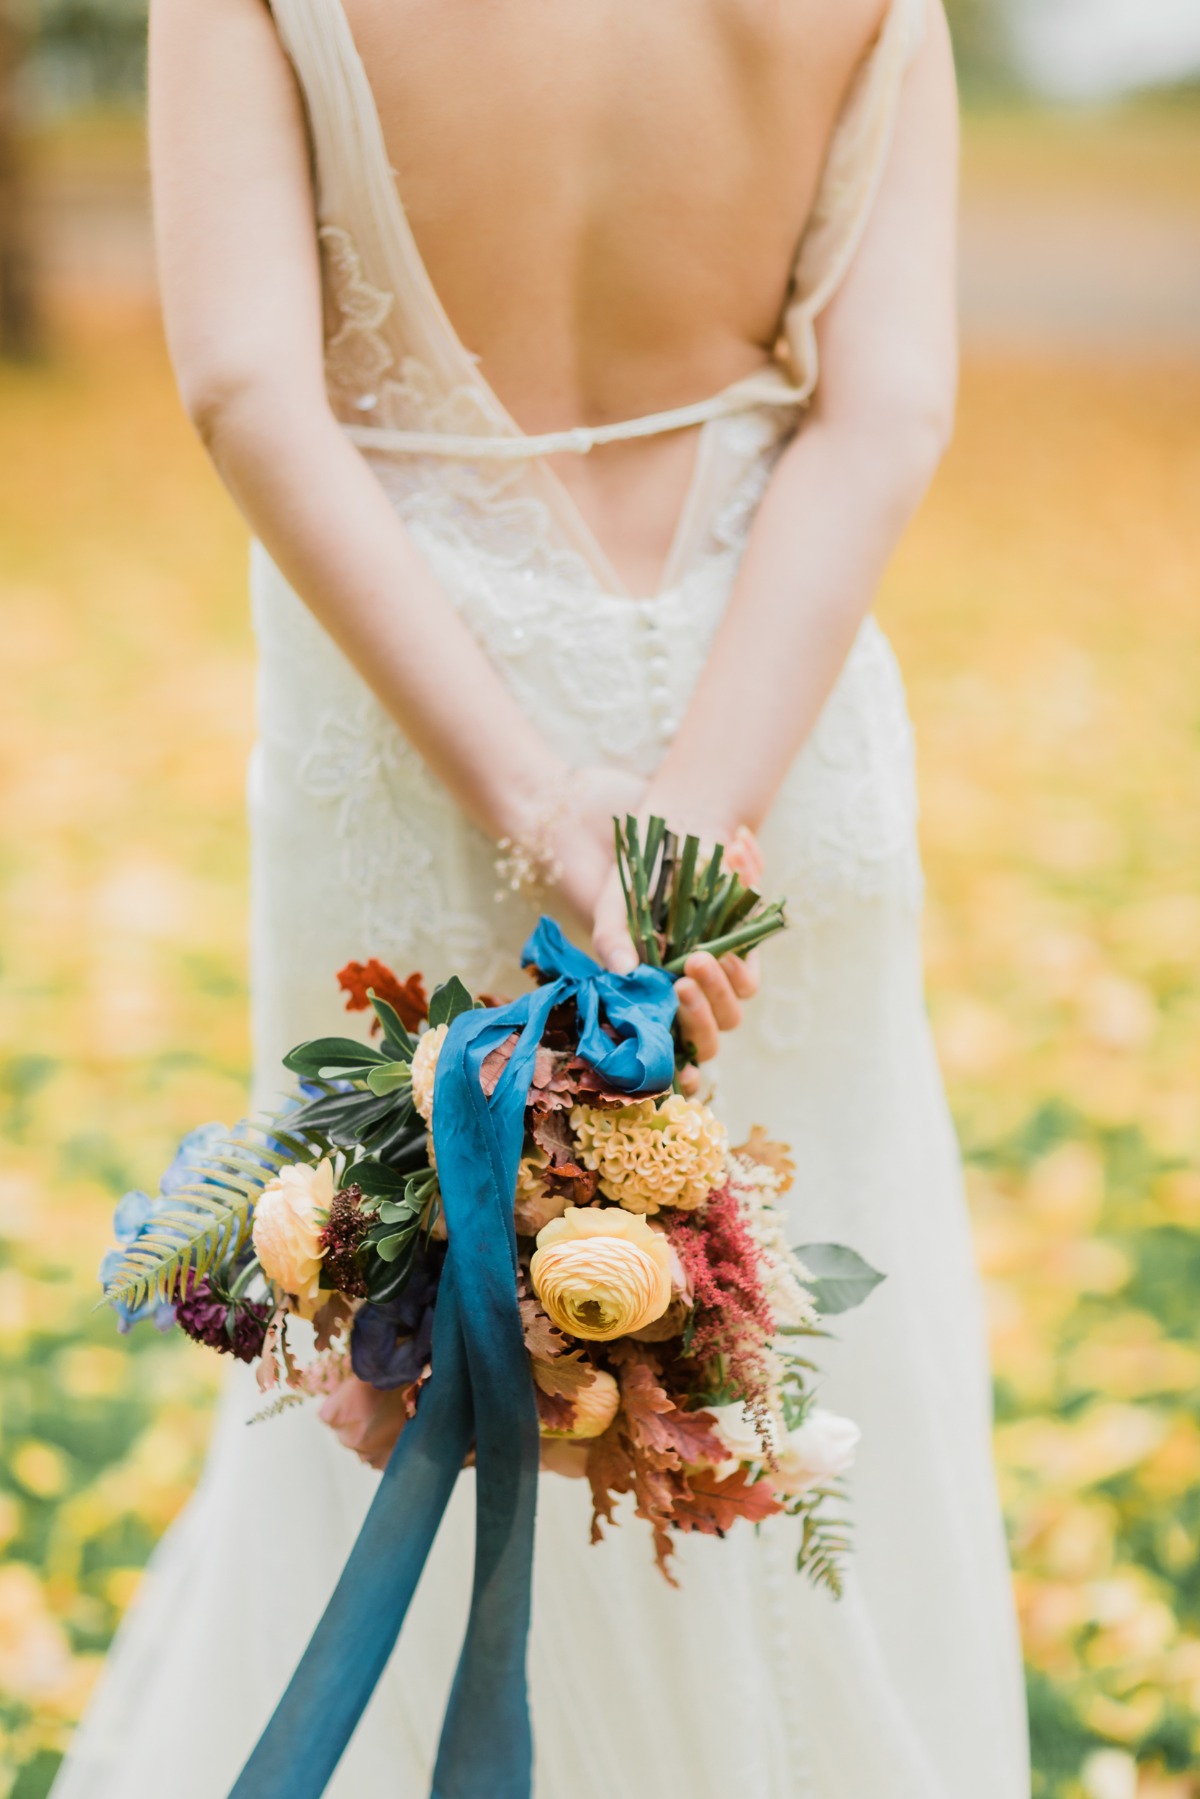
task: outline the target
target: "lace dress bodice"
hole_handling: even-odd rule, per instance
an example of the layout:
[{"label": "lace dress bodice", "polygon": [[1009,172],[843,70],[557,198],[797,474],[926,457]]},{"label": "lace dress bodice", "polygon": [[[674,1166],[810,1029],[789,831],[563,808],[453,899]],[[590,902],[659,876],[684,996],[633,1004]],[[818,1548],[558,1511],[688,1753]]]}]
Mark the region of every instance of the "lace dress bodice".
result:
[{"label": "lace dress bodice", "polygon": [[[921,36],[925,0],[893,0],[878,38],[858,71],[833,138],[816,205],[800,244],[780,334],[787,362],[706,402],[692,482],[658,592],[648,600],[630,597],[560,481],[501,405],[447,318],[417,250],[388,161],[374,99],[339,0],[274,0],[275,18],[306,98],[326,296],[328,389],[334,410],[365,454],[425,558],[518,700],[558,752],[574,763],[598,759],[649,775],[686,709],[731,590],[748,530],[774,465],[818,379],[815,322],[854,256],[886,160],[903,73]],[[276,867],[278,820],[310,816],[310,834],[330,831],[337,852],[315,878],[327,888],[321,907],[339,919],[346,957],[371,951],[436,973],[450,963],[485,987],[517,981],[512,955],[531,919],[522,900],[495,898],[490,846],[458,815],[409,745],[259,550],[256,554],[255,607],[262,659],[255,801]],[[787,781],[765,834],[774,883],[788,888],[797,920],[823,917],[849,897],[891,895],[911,910],[919,895],[911,744],[901,682],[882,633],[868,620],[814,734]],[[259,965],[259,1064],[272,1068],[289,1031],[316,996],[273,986],[274,953]],[[807,959],[800,932],[773,953],[775,1006],[760,1008],[761,1029],[787,1034]],[[405,446],[432,438],[456,453],[431,455]]]}]

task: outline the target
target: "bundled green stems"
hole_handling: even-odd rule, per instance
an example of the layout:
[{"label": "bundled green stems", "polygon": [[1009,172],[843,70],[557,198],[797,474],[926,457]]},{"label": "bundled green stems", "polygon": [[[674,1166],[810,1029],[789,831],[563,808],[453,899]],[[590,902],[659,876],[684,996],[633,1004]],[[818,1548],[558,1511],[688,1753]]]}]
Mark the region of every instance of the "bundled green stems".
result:
[{"label": "bundled green stems", "polygon": [[785,901],[764,902],[760,894],[745,885],[737,873],[723,867],[724,849],[720,844],[702,861],[700,838],[690,835],[680,840],[659,816],[646,822],[644,840],[636,817],[627,816],[623,825],[614,819],[617,864],[624,892],[630,931],[641,960],[674,975],[682,975],[688,957],[699,950],[719,957],[728,953],[743,954],[786,927]]}]

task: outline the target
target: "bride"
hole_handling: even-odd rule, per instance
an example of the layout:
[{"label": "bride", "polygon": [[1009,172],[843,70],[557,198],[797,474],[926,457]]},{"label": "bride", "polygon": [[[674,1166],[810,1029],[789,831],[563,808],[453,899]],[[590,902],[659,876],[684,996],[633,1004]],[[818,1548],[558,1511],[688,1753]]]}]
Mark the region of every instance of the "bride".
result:
[{"label": "bride", "polygon": [[[794,925],[755,965],[695,958],[678,988],[683,1019],[701,1060],[719,1055],[720,1107],[736,1133],[762,1121],[794,1146],[796,1238],[852,1241],[889,1279],[826,1351],[825,1401],[862,1424],[848,1593],[836,1604],[794,1574],[793,1522],[681,1542],[679,1592],[662,1584],[636,1527],[588,1549],[584,1483],[542,1478],[530,1668],[541,1799],[1029,1799],[1020,1667],[989,1448],[988,1375],[957,1158],[922,1004],[912,744],[898,672],[869,608],[882,573],[939,460],[950,427],[955,381],[953,230],[957,117],[945,20],[930,0],[246,0],[153,0],[151,138],[166,324],[184,402],[252,531],[260,735],[250,779],[255,1097],[270,1102],[291,1043],[343,1028],[333,971],[367,954],[496,992],[522,991],[515,955],[543,902],[613,966],[631,961],[608,844],[611,813],[639,808],[713,840],[753,831]],[[270,1713],[339,1573],[376,1480],[305,1410],[245,1429],[259,1402],[251,1382],[232,1382],[196,1499],[163,1544],[55,1790],[56,1799],[222,1799]],[[329,1790],[356,1799],[425,1794],[469,1588],[472,1476],[462,1478],[400,1645]]]}]

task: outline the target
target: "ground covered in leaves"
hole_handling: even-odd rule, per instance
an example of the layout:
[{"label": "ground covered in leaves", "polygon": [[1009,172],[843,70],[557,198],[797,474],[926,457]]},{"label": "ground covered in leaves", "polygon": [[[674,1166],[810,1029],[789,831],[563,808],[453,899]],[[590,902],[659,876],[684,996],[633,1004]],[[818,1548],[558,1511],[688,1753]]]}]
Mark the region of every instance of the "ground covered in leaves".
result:
[{"label": "ground covered in leaves", "polygon": [[[1200,908],[1194,866],[1200,735],[1195,569],[1200,565],[1200,368],[1065,368],[1027,362],[968,364],[957,446],[890,579],[881,612],[906,664],[922,757],[931,1004],[966,1153],[996,1355],[999,1455],[1030,1674],[1040,1799],[1080,1799],[1080,1770],[1140,1766],[1141,1799],[1196,1799],[1190,1770],[1200,1758],[1200,1370],[1194,1310],[1200,1283],[1200,1098],[1195,1077],[1200,1018]],[[184,1501],[201,1459],[214,1370],[209,1360],[144,1329],[124,1344],[94,1307],[93,1280],[115,1194],[156,1177],[185,1126],[240,1113],[246,1069],[242,775],[253,722],[242,532],[177,414],[156,329],[149,318],[90,315],[46,368],[0,375],[0,608],[9,679],[0,715],[3,1007],[0,1017],[0,1101],[7,1146],[0,1184],[0,1544],[0,1799],[40,1799],[149,1548]]]}]

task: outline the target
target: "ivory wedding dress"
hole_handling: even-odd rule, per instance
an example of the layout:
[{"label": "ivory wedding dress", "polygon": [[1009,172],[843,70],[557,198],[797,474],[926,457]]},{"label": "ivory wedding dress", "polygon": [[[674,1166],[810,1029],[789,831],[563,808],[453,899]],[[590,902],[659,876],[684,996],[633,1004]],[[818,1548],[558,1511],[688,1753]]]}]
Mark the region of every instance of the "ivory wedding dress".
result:
[{"label": "ivory wedding dress", "polygon": [[[794,1240],[844,1239],[888,1274],[886,1284],[827,1347],[824,1402],[860,1421],[864,1437],[852,1484],[856,1542],[845,1599],[835,1604],[795,1573],[792,1522],[680,1542],[678,1592],[655,1573],[644,1527],[632,1519],[600,1547],[589,1547],[586,1484],[542,1477],[530,1666],[540,1799],[1029,1799],[1020,1663],[990,1457],[988,1373],[957,1156],[923,1008],[912,742],[900,678],[882,632],[869,620],[762,833],[772,890],[787,893],[793,928],[765,952],[763,993],[721,1055],[719,1102],[735,1136],[758,1121],[795,1147]],[[793,369],[745,383],[703,406],[697,471],[659,593],[631,599],[541,455],[589,447],[593,433],[523,439],[455,335],[422,266],[393,181],[370,89],[338,0],[274,0],[275,18],[307,99],[329,304],[328,379],[334,402],[437,576],[520,701],[564,757],[651,773],[687,701],[729,594],[755,506],[817,374],[813,322],[852,259],[887,155],[900,84],[922,29],[925,0],[896,0],[848,98],[799,255],[785,325]],[[523,899],[496,900],[492,847],[467,823],[260,549],[253,562],[261,737],[252,768],[253,974],[257,1101],[278,1093],[280,1057],[296,1040],[346,1028],[333,971],[369,954],[436,980],[457,969],[476,990],[521,991],[515,956],[534,920]],[[245,1427],[260,1403],[249,1374],[231,1378],[200,1491],[160,1548],[54,1793],[57,1799],[222,1799],[273,1707],[332,1588],[376,1482],[307,1410]],[[425,1794],[469,1589],[473,1476],[464,1475],[391,1665],[329,1790],[342,1799],[418,1799]]]}]

